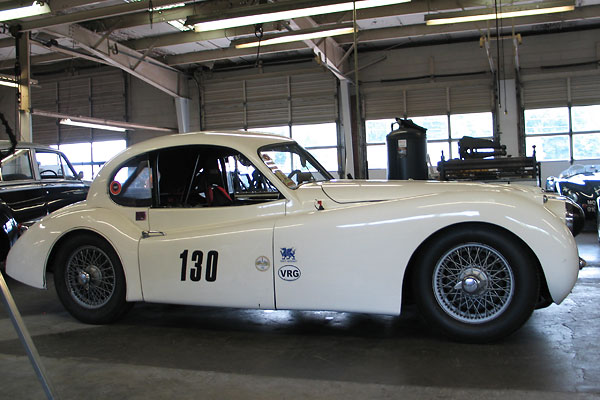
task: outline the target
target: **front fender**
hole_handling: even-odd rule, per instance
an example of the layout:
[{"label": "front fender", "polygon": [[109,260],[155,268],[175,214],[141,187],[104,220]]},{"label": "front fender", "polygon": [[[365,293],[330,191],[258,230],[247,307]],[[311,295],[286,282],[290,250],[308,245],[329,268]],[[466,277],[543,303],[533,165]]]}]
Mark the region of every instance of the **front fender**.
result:
[{"label": "front fender", "polygon": [[[445,195],[443,203],[435,202],[420,205],[422,210],[427,209],[432,211],[432,215],[436,215],[449,222],[457,219],[452,215],[461,215],[460,220],[453,223],[466,222],[476,222],[489,223],[503,228],[511,232],[521,239],[532,251],[539,261],[546,280],[550,294],[554,302],[558,304],[569,294],[576,282],[579,270],[579,259],[577,245],[563,218],[547,208],[536,198],[530,198],[523,196],[513,196],[507,193],[497,192],[492,199],[480,194],[470,194],[456,193]],[[450,224],[445,224],[439,230]]]},{"label": "front fender", "polygon": [[61,210],[56,214],[51,214],[32,226],[16,243],[10,251],[7,258],[6,267],[7,274],[18,281],[34,287],[42,289],[46,288],[46,273],[51,254],[66,236],[77,231],[91,231],[104,238],[113,247],[122,263],[127,284],[127,301],[138,301],[143,299],[138,264],[138,243],[141,236],[141,229],[108,209],[98,208],[87,208],[75,205]]}]

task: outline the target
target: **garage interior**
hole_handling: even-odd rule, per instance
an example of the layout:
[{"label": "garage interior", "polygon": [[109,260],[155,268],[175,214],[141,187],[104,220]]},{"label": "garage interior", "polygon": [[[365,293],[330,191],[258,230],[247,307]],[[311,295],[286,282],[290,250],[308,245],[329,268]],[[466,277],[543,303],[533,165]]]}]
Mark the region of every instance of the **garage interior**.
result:
[{"label": "garage interior", "polygon": [[[315,0],[178,0],[132,1],[48,0],[46,14],[5,20],[2,13],[26,2],[0,0],[0,111],[21,140],[58,147],[90,181],[109,158],[130,145],[161,135],[209,130],[239,130],[271,132],[293,138],[310,151],[336,178],[387,179],[387,137],[396,118],[408,118],[427,129],[427,147],[431,178],[436,179],[438,161],[458,158],[458,142],[464,135],[498,141],[512,157],[535,156],[540,163],[539,178],[517,183],[536,185],[575,164],[600,165],[600,0],[547,1],[415,0],[358,9],[365,1]],[[537,311],[523,328],[501,342],[485,345],[456,344],[432,333],[410,307],[401,317],[326,312],[266,311],[141,304],[117,324],[93,327],[77,322],[62,308],[49,279],[49,291],[40,291],[6,279],[60,398],[221,398],[225,399],[306,398],[598,398],[600,394],[599,344],[600,256],[595,219],[577,239],[581,257],[588,261],[571,295],[561,304]],[[43,398],[44,394],[5,309],[0,309],[0,354],[2,398]],[[202,27],[208,21],[350,3],[345,10],[222,27]],[[488,19],[436,25],[435,20],[486,14]],[[321,32],[320,37],[273,44],[268,40]],[[102,129],[68,123],[104,124]]]}]

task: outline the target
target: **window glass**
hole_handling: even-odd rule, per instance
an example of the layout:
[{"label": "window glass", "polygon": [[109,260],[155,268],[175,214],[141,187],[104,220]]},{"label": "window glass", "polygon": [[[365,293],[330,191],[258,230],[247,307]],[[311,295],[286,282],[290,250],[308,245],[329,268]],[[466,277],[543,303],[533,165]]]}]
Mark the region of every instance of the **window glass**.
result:
[{"label": "window glass", "polygon": [[445,115],[439,115],[435,116],[418,117],[411,118],[414,123],[423,127],[427,129],[426,135],[428,140],[448,139],[448,117]]},{"label": "window glass", "polygon": [[442,155],[442,151],[445,160],[450,160],[449,143],[447,142],[428,142],[427,145],[427,151],[431,162],[433,166],[437,166],[437,162],[441,161]]},{"label": "window glass", "polygon": [[122,151],[126,148],[126,140],[115,140],[111,141],[92,142],[92,158],[94,162],[106,162],[114,156]]},{"label": "window glass", "polygon": [[229,148],[217,146],[182,146],[159,150],[155,161],[158,180],[158,207],[206,207],[246,205],[279,199],[279,192],[264,175],[260,173],[246,157],[237,151]]},{"label": "window glass", "polygon": [[62,156],[58,153],[36,150],[36,158],[41,178],[44,179],[74,179],[75,176]]},{"label": "window glass", "polygon": [[1,173],[0,180],[7,181],[29,179],[33,178],[30,161],[30,155],[29,150],[21,149],[1,160]]},{"label": "window glass", "polygon": [[569,159],[569,139],[568,135],[557,135],[553,136],[531,136],[526,138],[526,148],[527,156],[532,156],[533,152],[532,146],[536,145],[536,157],[538,161],[559,160],[565,160]]},{"label": "window glass", "polygon": [[367,147],[367,153],[368,169],[386,169],[388,161],[387,158],[387,145],[371,145]]},{"label": "window glass", "polygon": [[600,158],[600,133],[595,133],[591,134],[579,134],[573,136],[573,152],[574,150],[573,159],[591,159]]},{"label": "window glass", "polygon": [[558,108],[551,108],[527,110],[524,111],[525,123],[525,133],[528,135],[569,132],[569,111],[568,107],[562,107]]},{"label": "window glass", "polygon": [[451,134],[452,138],[459,139],[465,136],[478,137],[493,137],[493,117],[491,112],[485,112],[483,113],[453,114],[450,117]]},{"label": "window glass", "polygon": [[91,143],[76,143],[74,144],[61,144],[59,147],[60,151],[62,151],[72,163],[91,163]]},{"label": "window glass", "polygon": [[260,157],[267,166],[275,175],[280,180],[287,186],[293,189],[306,182],[323,181],[332,179],[332,177],[306,150],[294,143],[265,146],[259,152]]},{"label": "window glass", "polygon": [[337,148],[328,148],[326,149],[311,149],[310,152],[317,160],[320,164],[324,166],[328,171],[338,171],[338,153]]},{"label": "window glass", "polygon": [[75,172],[71,169],[71,167],[65,158],[65,156],[61,154],[60,156],[59,154],[60,161],[62,168],[64,178],[69,179],[77,179]]},{"label": "window glass", "polygon": [[147,157],[144,155],[130,160],[121,167],[117,172],[109,185],[109,192],[113,200],[118,204],[133,207],[147,207],[151,205],[152,195],[152,181],[150,169]]},{"label": "window glass", "polygon": [[600,105],[594,105],[590,106],[582,106],[572,107],[572,128],[574,132],[596,131],[600,131]]},{"label": "window glass", "polygon": [[[325,124],[302,125],[296,125],[292,126],[292,138],[304,147],[308,148],[312,147],[333,146],[337,146],[337,127],[336,123],[323,123]],[[337,171],[337,165],[335,169]]]},{"label": "window glass", "polygon": [[366,138],[366,143],[386,143],[386,136],[392,131],[391,127],[392,123],[395,123],[395,119],[380,119],[378,120],[368,120],[365,122]]}]

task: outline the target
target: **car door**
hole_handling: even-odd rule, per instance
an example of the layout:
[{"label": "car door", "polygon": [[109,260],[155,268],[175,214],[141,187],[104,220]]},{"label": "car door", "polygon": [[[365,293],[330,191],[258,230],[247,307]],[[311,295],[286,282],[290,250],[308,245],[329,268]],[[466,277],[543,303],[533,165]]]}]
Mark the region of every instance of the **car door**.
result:
[{"label": "car door", "polygon": [[35,156],[39,170],[40,176],[45,193],[48,212],[52,212],[65,206],[86,199],[88,188],[76,175],[74,171],[65,158],[61,153],[45,150],[35,149]]},{"label": "car door", "polygon": [[254,169],[239,152],[219,146],[189,146],[162,150],[154,156],[155,198],[153,206],[149,211],[149,230],[140,241],[139,250],[140,270],[144,299],[148,301],[172,303],[273,309],[274,305],[273,272],[273,231],[276,220],[285,215],[285,201],[274,188],[253,191],[248,179]]},{"label": "car door", "polygon": [[23,222],[37,219],[47,214],[45,192],[41,184],[34,176],[31,162],[32,156],[30,149],[17,149],[14,153],[7,156],[1,162],[1,172],[0,199],[8,205],[13,213],[13,217],[19,222]]}]

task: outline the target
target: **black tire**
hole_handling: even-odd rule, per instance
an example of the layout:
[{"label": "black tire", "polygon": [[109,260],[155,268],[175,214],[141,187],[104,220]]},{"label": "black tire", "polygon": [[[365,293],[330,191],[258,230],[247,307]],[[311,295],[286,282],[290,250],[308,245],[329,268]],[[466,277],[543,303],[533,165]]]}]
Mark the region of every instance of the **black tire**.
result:
[{"label": "black tire", "polygon": [[449,231],[435,238],[420,255],[420,261],[413,275],[414,298],[420,311],[428,323],[439,330],[445,335],[457,341],[479,343],[494,341],[509,335],[524,324],[533,312],[539,295],[539,279],[536,266],[528,252],[521,243],[500,230],[490,226],[476,224]]},{"label": "black tire", "polygon": [[54,265],[54,278],[56,291],[60,300],[69,313],[82,322],[93,324],[104,324],[114,322],[130,309],[133,303],[126,303],[126,284],[122,266],[119,258],[113,248],[104,239],[92,234],[82,234],[70,238],[59,248]]}]

